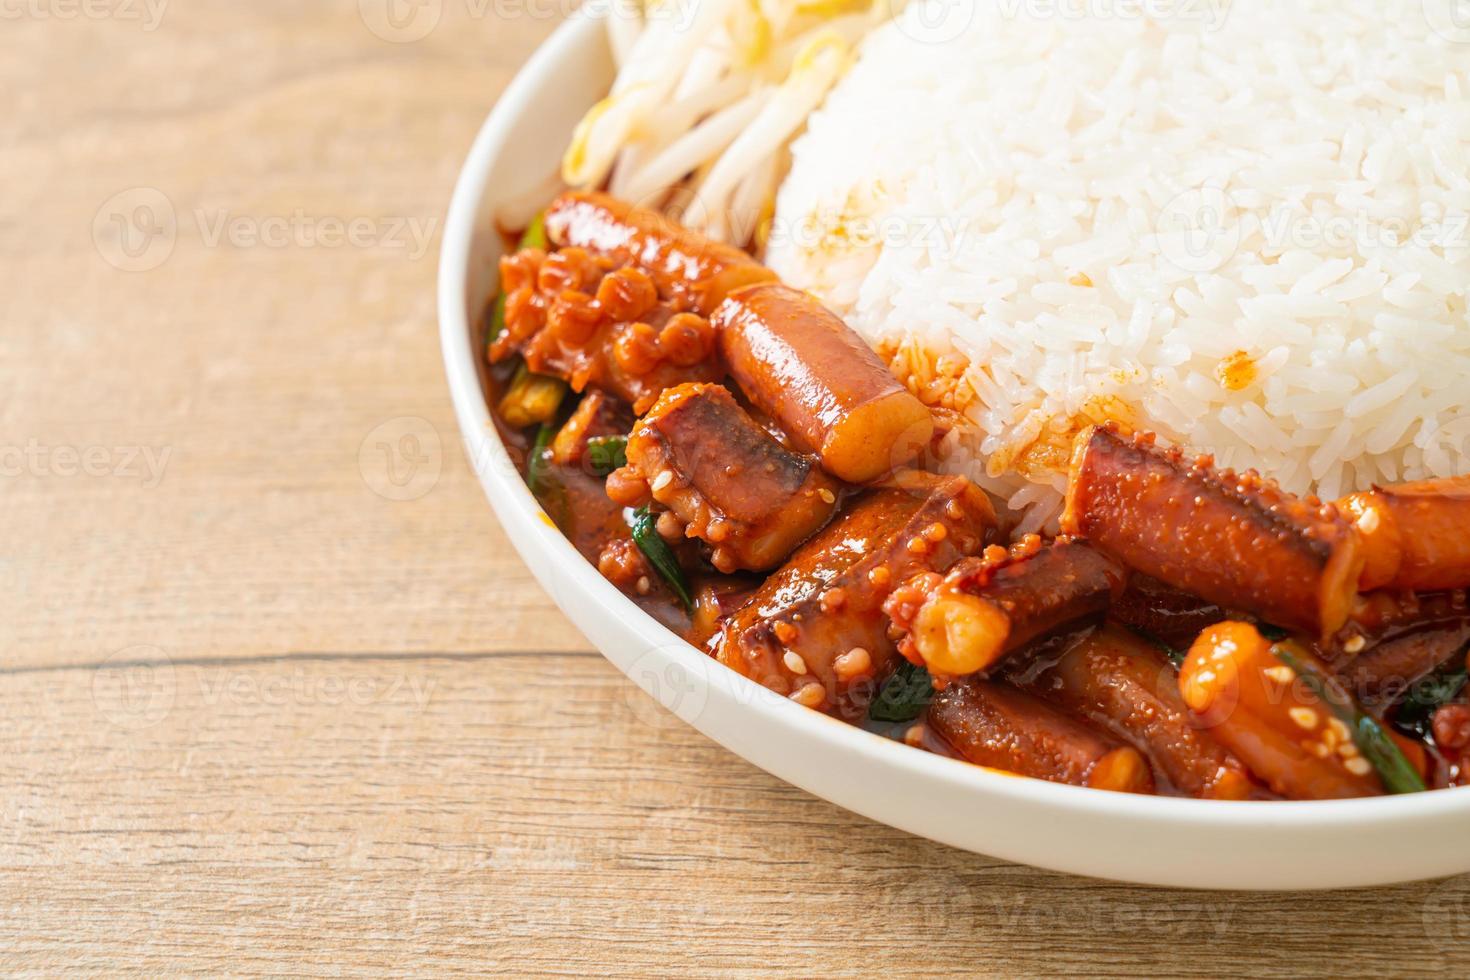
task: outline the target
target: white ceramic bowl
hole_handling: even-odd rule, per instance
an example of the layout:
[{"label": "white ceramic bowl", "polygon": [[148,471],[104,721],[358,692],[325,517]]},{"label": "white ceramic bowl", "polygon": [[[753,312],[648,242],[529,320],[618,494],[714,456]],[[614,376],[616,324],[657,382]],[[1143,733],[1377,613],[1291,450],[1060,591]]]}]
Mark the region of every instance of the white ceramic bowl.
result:
[{"label": "white ceramic bowl", "polygon": [[561,608],[609,660],[658,701],[704,734],[774,775],[854,812],[950,845],[1047,868],[1141,883],[1204,888],[1292,889],[1369,885],[1443,876],[1470,870],[1470,788],[1401,797],[1313,803],[1237,803],[1123,795],[1014,777],[911,749],[802,708],[716,664],[654,621],[603,579],[553,527],[520,479],[487,414],[477,326],[491,290],[501,246],[491,220],[499,205],[525,196],[552,175],[575,121],[606,91],[613,73],[601,23],[581,15],[566,23],[533,57],[490,114],[461,173],[447,219],[441,258],[438,296],[444,361],[467,451],[499,519],[526,563]]}]

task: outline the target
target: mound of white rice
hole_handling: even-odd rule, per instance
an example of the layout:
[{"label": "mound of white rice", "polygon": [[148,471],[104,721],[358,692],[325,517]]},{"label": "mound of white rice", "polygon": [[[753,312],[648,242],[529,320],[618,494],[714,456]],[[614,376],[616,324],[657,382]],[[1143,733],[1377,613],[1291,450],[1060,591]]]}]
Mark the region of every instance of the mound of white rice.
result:
[{"label": "mound of white rice", "polygon": [[952,461],[1030,512],[1032,526],[1052,516],[1065,475],[1057,469],[1072,431],[1108,416],[1215,455],[1222,466],[1258,467],[1292,489],[1330,496],[1376,483],[1470,471],[1470,220],[1470,34],[1438,23],[1427,0],[924,0],[866,42],[859,60],[793,148],[793,168],[780,193],[767,259],[788,281],[817,293],[885,352],[932,401],[957,409],[967,421]]}]

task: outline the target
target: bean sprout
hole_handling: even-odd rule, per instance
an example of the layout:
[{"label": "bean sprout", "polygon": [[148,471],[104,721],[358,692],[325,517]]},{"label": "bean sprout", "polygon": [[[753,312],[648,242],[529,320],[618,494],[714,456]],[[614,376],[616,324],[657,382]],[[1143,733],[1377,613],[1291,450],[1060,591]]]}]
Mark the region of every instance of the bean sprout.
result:
[{"label": "bean sprout", "polygon": [[688,225],[739,246],[751,243],[769,216],[787,162],[786,148],[852,61],[854,48],[872,29],[893,16],[906,0],[648,0],[612,4],[608,19],[609,43],[619,72],[608,96],[592,108],[580,122],[563,157],[562,178],[569,185],[586,188],[601,187],[643,206],[678,210]]}]

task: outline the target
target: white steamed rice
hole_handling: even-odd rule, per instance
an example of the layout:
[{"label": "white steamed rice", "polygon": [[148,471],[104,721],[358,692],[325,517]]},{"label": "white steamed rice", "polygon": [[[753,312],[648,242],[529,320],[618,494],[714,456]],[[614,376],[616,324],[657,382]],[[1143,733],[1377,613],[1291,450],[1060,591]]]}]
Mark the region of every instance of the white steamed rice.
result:
[{"label": "white steamed rice", "polygon": [[766,260],[789,281],[818,294],[881,349],[908,351],[895,365],[965,415],[951,461],[1029,512],[1031,527],[1053,517],[1064,480],[1056,450],[1079,425],[1106,415],[1215,455],[1222,466],[1259,468],[1292,489],[1329,497],[1377,483],[1470,471],[1470,222],[1470,39],[1435,22],[1432,0],[1235,0],[917,0],[898,21],[876,32],[793,149],[792,169],[780,192]]}]

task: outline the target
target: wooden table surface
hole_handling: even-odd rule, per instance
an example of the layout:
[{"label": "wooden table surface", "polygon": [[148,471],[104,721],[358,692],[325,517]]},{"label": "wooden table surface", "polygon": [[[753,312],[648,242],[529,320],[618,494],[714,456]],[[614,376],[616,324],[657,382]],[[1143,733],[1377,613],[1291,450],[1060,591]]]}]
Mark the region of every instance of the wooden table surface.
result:
[{"label": "wooden table surface", "polygon": [[778,782],[686,728],[626,683],[556,611],[508,547],[461,454],[437,351],[433,287],[439,225],[458,166],[490,105],[567,5],[520,0],[393,0],[407,19],[386,20],[385,0],[27,0],[2,6],[0,154],[0,970],[360,973],[430,969],[535,974],[899,974],[1284,976],[1307,973],[1463,976],[1470,965],[1470,879],[1330,894],[1221,894],[1155,891],[1042,872],[948,849],[866,821]]}]

